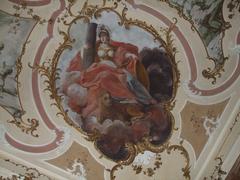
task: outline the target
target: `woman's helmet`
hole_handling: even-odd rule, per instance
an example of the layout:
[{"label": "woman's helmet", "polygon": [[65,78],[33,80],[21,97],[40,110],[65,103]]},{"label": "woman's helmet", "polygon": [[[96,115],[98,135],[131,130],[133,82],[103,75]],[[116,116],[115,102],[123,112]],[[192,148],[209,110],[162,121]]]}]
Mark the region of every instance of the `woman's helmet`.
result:
[{"label": "woman's helmet", "polygon": [[107,28],[107,26],[103,24],[99,24],[97,28],[97,33],[99,38],[101,34],[101,33],[105,33],[106,34],[110,37],[111,32],[109,28],[108,26]]}]

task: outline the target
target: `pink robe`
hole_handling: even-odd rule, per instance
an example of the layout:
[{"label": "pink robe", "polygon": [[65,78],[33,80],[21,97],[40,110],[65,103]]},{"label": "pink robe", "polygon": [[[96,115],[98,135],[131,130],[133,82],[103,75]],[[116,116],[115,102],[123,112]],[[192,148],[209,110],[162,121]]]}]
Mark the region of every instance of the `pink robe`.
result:
[{"label": "pink robe", "polygon": [[[98,63],[99,61],[98,57],[96,57],[95,61],[89,68],[85,70],[81,70],[81,59],[80,52],[77,53],[75,57],[71,60],[70,64],[66,72],[77,71],[81,71],[81,73],[80,78],[74,83],[77,83],[83,87],[87,88],[88,90],[87,104],[83,107],[78,106],[75,102],[77,100],[73,98],[69,100],[69,107],[74,111],[78,113],[82,114],[83,117],[96,116],[99,114],[99,110],[98,97],[102,92],[106,92],[110,93],[111,97],[129,100],[132,102],[136,101],[135,95],[128,89],[126,81],[126,73],[124,73],[124,69],[131,73],[136,78],[136,66],[138,59],[126,58],[126,53],[130,53],[138,56],[138,48],[132,44],[128,44],[120,42],[111,41],[110,45],[112,45],[116,51],[114,56],[112,60],[117,66],[117,68],[110,66],[106,64],[102,64]],[[97,42],[97,47],[99,46],[99,42]]]}]

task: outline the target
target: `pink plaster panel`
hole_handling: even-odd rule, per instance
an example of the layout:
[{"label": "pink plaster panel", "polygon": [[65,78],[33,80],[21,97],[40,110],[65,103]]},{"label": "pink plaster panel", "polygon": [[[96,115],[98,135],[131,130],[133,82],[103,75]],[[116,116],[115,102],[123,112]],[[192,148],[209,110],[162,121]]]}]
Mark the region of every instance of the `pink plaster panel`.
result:
[{"label": "pink plaster panel", "polygon": [[[32,72],[32,89],[35,102],[42,119],[49,129],[54,130],[55,130],[56,136],[56,137],[53,142],[43,146],[32,146],[20,143],[14,139],[6,133],[5,136],[6,139],[9,144],[16,148],[27,152],[36,153],[41,153],[49,151],[54,149],[59,146],[58,142],[63,138],[63,132],[57,129],[57,128],[51,121],[46,113],[42,102],[40,96],[38,82],[38,72],[34,70]],[[42,57],[42,55],[46,47],[50,40],[53,36],[53,30],[56,18],[64,9],[65,7],[65,2],[64,0],[60,0],[60,7],[53,13],[51,17],[52,21],[48,23],[48,25],[47,29],[48,35],[41,43],[34,59],[34,65],[39,64]]]}]

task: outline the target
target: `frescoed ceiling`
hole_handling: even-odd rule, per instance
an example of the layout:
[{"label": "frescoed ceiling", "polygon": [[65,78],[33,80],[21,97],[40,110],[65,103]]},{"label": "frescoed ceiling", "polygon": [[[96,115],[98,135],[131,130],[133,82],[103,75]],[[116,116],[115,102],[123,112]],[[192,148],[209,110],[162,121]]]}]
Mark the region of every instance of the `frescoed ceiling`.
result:
[{"label": "frescoed ceiling", "polygon": [[0,5],[0,180],[11,179],[62,179],[101,180],[156,179],[173,180],[190,179],[195,180],[232,179],[240,176],[239,169],[240,145],[240,0],[121,0],[1,0]]}]

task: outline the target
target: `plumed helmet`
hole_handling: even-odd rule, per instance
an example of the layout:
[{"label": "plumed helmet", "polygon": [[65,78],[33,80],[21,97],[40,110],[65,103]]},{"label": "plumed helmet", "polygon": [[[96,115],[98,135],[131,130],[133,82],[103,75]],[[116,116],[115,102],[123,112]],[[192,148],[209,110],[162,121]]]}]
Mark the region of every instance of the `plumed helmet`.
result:
[{"label": "plumed helmet", "polygon": [[108,28],[107,26],[103,24],[99,24],[97,28],[97,33],[99,38],[101,33],[106,33],[110,38],[111,33],[110,28],[109,30],[109,26]]}]

